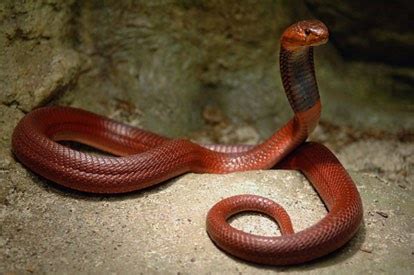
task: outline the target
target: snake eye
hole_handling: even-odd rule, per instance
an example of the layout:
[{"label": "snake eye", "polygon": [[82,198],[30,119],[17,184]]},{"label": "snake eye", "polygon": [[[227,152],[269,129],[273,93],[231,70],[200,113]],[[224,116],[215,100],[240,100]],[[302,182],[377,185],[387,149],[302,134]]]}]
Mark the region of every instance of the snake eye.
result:
[{"label": "snake eye", "polygon": [[309,29],[305,29],[304,31],[307,36],[311,34],[311,30]]}]

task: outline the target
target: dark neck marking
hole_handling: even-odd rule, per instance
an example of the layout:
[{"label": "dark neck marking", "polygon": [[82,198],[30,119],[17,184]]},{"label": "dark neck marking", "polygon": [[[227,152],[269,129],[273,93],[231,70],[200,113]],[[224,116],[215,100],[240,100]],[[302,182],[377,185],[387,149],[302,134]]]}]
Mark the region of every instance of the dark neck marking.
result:
[{"label": "dark neck marking", "polygon": [[290,104],[294,112],[302,112],[307,110],[314,106],[319,99],[319,94],[315,74],[313,59],[313,47],[306,47],[299,49],[289,50],[282,47],[280,51],[280,68],[284,89]]}]

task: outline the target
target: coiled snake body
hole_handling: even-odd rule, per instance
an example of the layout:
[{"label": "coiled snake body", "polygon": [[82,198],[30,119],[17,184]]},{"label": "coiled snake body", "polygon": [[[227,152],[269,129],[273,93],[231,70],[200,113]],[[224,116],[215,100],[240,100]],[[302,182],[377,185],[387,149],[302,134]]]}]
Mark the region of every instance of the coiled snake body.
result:
[{"label": "coiled snake body", "polygon": [[[266,169],[274,167],[300,170],[310,181],[319,194],[329,211],[323,219],[306,230],[294,233],[290,219],[284,209],[276,203],[265,198],[252,195],[241,195],[225,199],[214,206],[209,212],[207,218],[207,231],[211,239],[222,249],[233,255],[251,262],[279,265],[302,263],[327,254],[343,245],[355,234],[362,220],[362,203],[355,184],[334,155],[322,145],[304,142],[319,120],[321,107],[313,63],[313,46],[325,43],[328,38],[328,30],[324,24],[316,20],[300,21],[286,29],[281,38],[280,65],[283,85],[295,116],[264,142],[256,146],[238,145],[199,145],[184,139],[170,139],[81,110],[67,107],[50,107],[40,108],[29,113],[16,126],[12,139],[13,152],[21,162],[33,171],[55,182],[76,190],[97,193],[119,193],[137,190],[156,184],[186,172],[207,173],[226,173],[254,169]],[[249,234],[231,227],[227,221],[228,217],[243,211],[258,211],[273,217],[280,227],[282,236],[268,237]],[[58,143],[61,139],[77,141],[111,153],[119,157],[92,155],[74,150]]]}]

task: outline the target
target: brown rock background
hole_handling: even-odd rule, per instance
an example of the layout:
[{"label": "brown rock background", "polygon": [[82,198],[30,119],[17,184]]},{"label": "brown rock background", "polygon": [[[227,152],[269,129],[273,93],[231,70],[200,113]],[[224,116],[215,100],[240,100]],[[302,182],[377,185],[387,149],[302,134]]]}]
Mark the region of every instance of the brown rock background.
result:
[{"label": "brown rock background", "polygon": [[[291,116],[280,82],[277,61],[278,40],[283,29],[296,20],[313,17],[320,18],[328,24],[332,33],[332,44],[316,49],[317,72],[324,105],[323,120],[334,124],[349,125],[358,129],[379,129],[394,132],[412,130],[413,94],[413,71],[406,51],[412,44],[411,23],[405,1],[396,1],[388,5],[384,2],[360,4],[352,0],[342,4],[329,1],[106,1],[3,1],[0,5],[0,103],[27,112],[34,108],[50,103],[76,106],[107,115],[129,123],[172,136],[187,135],[204,128],[208,120],[203,115],[203,111],[212,109],[222,114],[223,119],[235,125],[250,127],[264,138]],[[394,12],[388,13],[378,11],[387,8]]]},{"label": "brown rock background", "polygon": [[348,1],[306,0],[308,9],[329,25],[330,29],[334,34],[331,40],[333,44],[338,47],[341,53],[348,59],[359,59],[374,62],[381,62],[391,64],[398,66],[411,66],[414,59],[414,54],[413,50],[414,44],[414,22],[412,19],[414,12],[414,6],[411,1],[406,0],[388,1],[360,1],[352,0]]}]

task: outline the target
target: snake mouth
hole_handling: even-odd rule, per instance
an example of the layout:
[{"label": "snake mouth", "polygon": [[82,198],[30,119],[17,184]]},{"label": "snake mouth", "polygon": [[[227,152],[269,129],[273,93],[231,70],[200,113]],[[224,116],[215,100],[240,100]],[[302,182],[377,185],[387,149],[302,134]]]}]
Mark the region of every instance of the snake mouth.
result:
[{"label": "snake mouth", "polygon": [[328,29],[325,24],[318,20],[306,20],[304,21],[300,21],[290,26],[286,29],[282,35],[281,42],[282,46],[288,49],[293,49],[303,47],[315,46],[324,44],[328,41],[329,35]]}]

